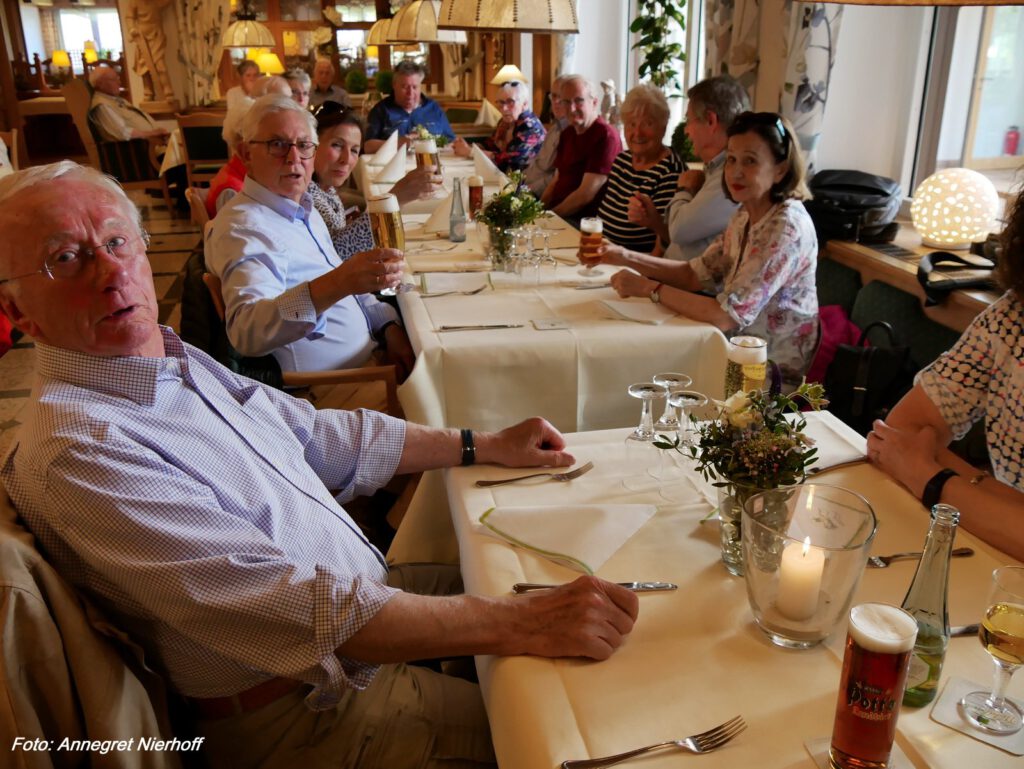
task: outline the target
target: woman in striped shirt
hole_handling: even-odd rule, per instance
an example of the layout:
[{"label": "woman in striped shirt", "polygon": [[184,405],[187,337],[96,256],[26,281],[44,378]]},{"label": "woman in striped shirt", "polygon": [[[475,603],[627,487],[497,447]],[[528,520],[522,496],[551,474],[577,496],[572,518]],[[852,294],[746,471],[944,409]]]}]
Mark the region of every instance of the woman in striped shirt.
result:
[{"label": "woman in striped shirt", "polygon": [[598,215],[604,222],[604,236],[611,242],[634,251],[652,253],[658,240],[655,231],[629,220],[629,203],[636,193],[642,192],[650,196],[659,212],[663,213],[676,190],[676,182],[684,167],[676,154],[663,143],[670,113],[666,98],[659,89],[648,85],[639,85],[629,91],[622,104],[621,111],[627,148],[615,160],[608,177]]}]

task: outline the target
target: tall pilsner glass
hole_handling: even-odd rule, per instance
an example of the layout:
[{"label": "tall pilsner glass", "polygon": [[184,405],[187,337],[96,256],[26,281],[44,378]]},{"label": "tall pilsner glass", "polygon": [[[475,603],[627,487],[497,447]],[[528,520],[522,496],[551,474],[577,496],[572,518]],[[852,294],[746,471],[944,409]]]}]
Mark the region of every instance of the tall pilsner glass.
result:
[{"label": "tall pilsner glass", "polygon": [[432,138],[416,140],[414,144],[414,149],[416,157],[416,165],[418,169],[431,165],[435,167],[435,174],[441,174],[441,167],[437,145],[435,139]]},{"label": "tall pilsner glass", "polygon": [[829,764],[832,769],[888,769],[897,722],[918,627],[915,619],[908,613],[894,606],[877,603],[865,603],[851,608],[834,725],[829,754]]},{"label": "tall pilsner glass", "polygon": [[[603,238],[603,221],[597,217],[586,217],[580,220],[581,248],[585,245],[595,248],[601,245]],[[579,271],[580,275],[587,277],[598,277],[602,274],[596,267],[600,260],[591,260],[583,257],[581,250],[580,262],[584,265],[584,269]]]},{"label": "tall pilsner glass", "polygon": [[[367,212],[369,216],[372,235],[375,243],[379,248],[392,248],[405,252],[405,232],[396,196],[392,194],[371,196],[367,201]],[[393,288],[384,288],[379,293],[383,295],[393,296],[398,292]]]},{"label": "tall pilsner glass", "polygon": [[728,340],[727,361],[725,380],[725,398],[730,397],[738,391],[747,392],[764,388],[767,372],[767,342],[759,337],[749,336],[735,336]]}]

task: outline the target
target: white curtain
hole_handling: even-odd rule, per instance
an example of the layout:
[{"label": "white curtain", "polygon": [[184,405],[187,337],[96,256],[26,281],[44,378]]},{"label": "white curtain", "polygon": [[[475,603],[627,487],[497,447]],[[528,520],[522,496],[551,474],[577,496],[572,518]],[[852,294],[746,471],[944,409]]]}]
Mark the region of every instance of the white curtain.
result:
[{"label": "white curtain", "polygon": [[206,105],[214,101],[217,72],[223,50],[221,45],[222,35],[229,22],[229,0],[176,0],[175,8],[179,35],[179,59],[186,70],[185,87],[185,100],[187,105]]}]

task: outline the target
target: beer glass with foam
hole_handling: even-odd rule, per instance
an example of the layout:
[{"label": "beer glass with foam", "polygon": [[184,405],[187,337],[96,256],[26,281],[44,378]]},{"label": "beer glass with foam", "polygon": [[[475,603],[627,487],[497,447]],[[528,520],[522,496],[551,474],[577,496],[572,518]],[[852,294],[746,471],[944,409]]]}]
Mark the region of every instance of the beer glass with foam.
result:
[{"label": "beer glass with foam", "polygon": [[594,268],[600,261],[586,258],[583,251],[584,247],[594,249],[601,245],[603,238],[603,221],[597,217],[586,217],[580,220],[581,246],[579,259],[585,268],[578,273],[586,277],[599,277],[602,273]]},{"label": "beer glass with foam", "polygon": [[833,769],[888,769],[900,707],[902,702],[910,660],[917,634],[917,622],[910,614],[894,606],[877,603],[864,603],[851,609],[828,765]]},{"label": "beer glass with foam", "polygon": [[437,174],[441,174],[441,167],[438,150],[435,139],[431,138],[427,139],[420,139],[414,142],[414,150],[416,157],[416,165],[418,169],[428,165],[434,166]]},{"label": "beer glass with foam", "polygon": [[[371,230],[375,244],[380,248],[389,248],[404,251],[405,247],[405,235],[398,202],[396,196],[391,194],[372,196],[367,200],[367,212],[369,217]],[[394,296],[397,292],[396,288],[386,287],[379,292],[383,295]]]},{"label": "beer glass with foam", "polygon": [[727,398],[739,391],[746,392],[763,388],[767,373],[767,342],[759,337],[749,336],[735,336],[728,341],[727,364],[725,379],[725,394]]}]

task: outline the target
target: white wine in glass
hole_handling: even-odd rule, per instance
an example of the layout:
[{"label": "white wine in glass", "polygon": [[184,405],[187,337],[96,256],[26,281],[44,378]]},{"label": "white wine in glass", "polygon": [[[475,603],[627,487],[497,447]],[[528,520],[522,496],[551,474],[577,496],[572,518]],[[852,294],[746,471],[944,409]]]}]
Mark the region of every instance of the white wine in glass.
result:
[{"label": "white wine in glass", "polygon": [[995,663],[995,678],[992,692],[978,691],[967,694],[960,700],[960,708],[965,718],[976,727],[990,733],[1005,735],[1020,731],[1023,722],[1021,709],[1004,695],[1012,675],[1024,662],[1024,567],[1007,566],[996,569],[993,573],[987,608],[979,630],[980,641]]}]

